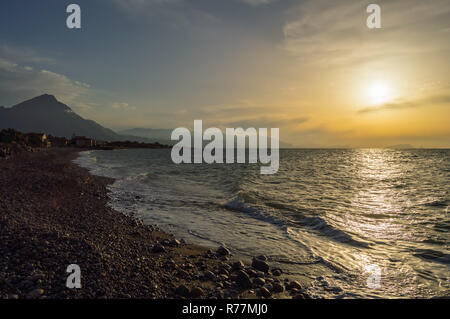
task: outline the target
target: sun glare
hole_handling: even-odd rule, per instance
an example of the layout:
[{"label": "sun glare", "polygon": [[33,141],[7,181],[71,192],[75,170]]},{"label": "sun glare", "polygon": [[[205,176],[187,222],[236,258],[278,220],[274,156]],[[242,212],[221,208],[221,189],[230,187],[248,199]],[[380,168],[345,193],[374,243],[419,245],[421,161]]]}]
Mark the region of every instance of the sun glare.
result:
[{"label": "sun glare", "polygon": [[381,82],[376,82],[368,86],[367,93],[369,101],[372,104],[378,104],[383,103],[389,100],[390,98],[390,90],[389,86],[385,83]]}]

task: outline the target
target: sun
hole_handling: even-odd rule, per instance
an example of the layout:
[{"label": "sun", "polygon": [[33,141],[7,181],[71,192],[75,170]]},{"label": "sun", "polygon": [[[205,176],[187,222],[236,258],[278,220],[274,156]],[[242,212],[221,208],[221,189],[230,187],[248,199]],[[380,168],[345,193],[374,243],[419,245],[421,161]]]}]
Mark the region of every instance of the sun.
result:
[{"label": "sun", "polygon": [[373,104],[379,104],[383,103],[387,101],[391,98],[391,91],[389,85],[388,85],[384,82],[375,82],[370,84],[367,88],[367,97],[370,103]]}]

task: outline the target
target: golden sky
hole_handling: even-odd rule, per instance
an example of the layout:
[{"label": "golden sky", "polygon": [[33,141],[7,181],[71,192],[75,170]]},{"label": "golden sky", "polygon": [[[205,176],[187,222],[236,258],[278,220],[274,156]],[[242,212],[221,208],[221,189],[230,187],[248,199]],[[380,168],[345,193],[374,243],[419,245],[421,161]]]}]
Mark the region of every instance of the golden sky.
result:
[{"label": "golden sky", "polygon": [[[446,0],[423,1],[419,0],[360,1],[350,0],[238,0],[232,1],[142,0],[87,1],[79,0],[83,12],[87,12],[82,32],[74,33],[60,26],[60,7],[48,6],[27,9],[25,1],[16,3],[1,11],[0,56],[0,94],[4,99],[0,104],[8,106],[42,93],[53,94],[83,116],[117,130],[134,127],[173,128],[182,126],[191,127],[195,119],[202,119],[205,127],[279,127],[282,145],[305,147],[385,147],[408,143],[416,147],[450,147],[450,66],[450,2]],[[373,1],[381,6],[381,29],[368,29],[366,7]]]}]

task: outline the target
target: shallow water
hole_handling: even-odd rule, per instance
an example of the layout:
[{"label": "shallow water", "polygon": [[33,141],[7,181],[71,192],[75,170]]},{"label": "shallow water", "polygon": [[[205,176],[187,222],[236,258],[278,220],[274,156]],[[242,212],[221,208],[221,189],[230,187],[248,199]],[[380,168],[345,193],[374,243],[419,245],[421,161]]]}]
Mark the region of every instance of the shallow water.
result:
[{"label": "shallow water", "polygon": [[450,224],[449,212],[450,150],[405,150],[359,149],[355,150],[280,150],[280,171],[274,175],[260,175],[258,164],[186,164],[176,165],[171,162],[169,150],[124,150],[83,152],[75,162],[90,169],[92,173],[118,179],[110,188],[110,205],[120,211],[140,217],[147,223],[155,224],[191,242],[214,247],[222,243],[231,248],[234,254],[248,257],[260,254],[268,255],[272,265],[278,265],[290,276],[311,280],[310,296],[324,296],[336,298],[375,297],[417,297],[448,296],[450,292],[449,274],[450,260],[449,254]]}]

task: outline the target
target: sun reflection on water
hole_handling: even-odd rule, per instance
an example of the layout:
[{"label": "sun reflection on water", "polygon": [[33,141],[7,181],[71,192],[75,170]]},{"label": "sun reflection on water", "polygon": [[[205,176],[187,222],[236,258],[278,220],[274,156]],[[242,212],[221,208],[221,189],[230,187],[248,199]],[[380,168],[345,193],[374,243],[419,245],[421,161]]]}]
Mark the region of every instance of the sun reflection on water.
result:
[{"label": "sun reflection on water", "polygon": [[[374,295],[383,296],[400,291],[405,295],[423,287],[416,273],[418,268],[423,270],[423,261],[421,264],[411,256],[409,242],[416,239],[417,233],[412,231],[411,227],[418,223],[415,219],[414,205],[411,204],[410,193],[402,190],[402,184],[409,176],[411,163],[403,162],[393,158],[395,150],[369,149],[353,151],[353,196],[350,201],[352,209],[346,209],[344,213],[335,218],[339,223],[335,226],[340,227],[353,236],[366,242],[368,247],[351,249],[343,262],[354,272],[358,273],[360,285],[367,284]],[[368,281],[379,276],[380,286],[370,286]],[[404,215],[400,219],[398,215]]]}]

